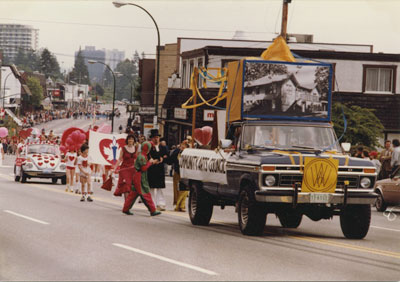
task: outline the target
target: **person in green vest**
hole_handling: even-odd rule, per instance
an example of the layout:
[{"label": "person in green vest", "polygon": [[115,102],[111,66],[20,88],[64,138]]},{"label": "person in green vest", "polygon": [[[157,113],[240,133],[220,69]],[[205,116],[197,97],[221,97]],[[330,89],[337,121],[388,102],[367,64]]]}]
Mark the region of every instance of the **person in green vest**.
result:
[{"label": "person in green vest", "polygon": [[140,196],[143,202],[146,206],[150,212],[151,216],[155,216],[161,214],[161,212],[157,211],[153,201],[151,197],[150,191],[150,187],[148,181],[147,171],[149,167],[158,161],[152,159],[148,160],[148,154],[153,145],[147,141],[142,143],[141,148],[141,152],[137,158],[135,162],[135,166],[136,172],[134,175],[132,188],[127,198],[126,198],[122,212],[128,215],[134,215],[130,210],[138,197]]}]

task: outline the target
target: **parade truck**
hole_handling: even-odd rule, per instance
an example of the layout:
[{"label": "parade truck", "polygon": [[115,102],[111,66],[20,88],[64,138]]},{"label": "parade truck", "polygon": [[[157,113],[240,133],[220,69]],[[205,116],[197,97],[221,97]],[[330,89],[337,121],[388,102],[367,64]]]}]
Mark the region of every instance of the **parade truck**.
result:
[{"label": "parade truck", "polygon": [[315,221],[339,216],[341,229],[346,238],[361,239],[367,235],[371,218],[371,206],[375,201],[377,196],[373,190],[377,175],[375,167],[371,161],[352,157],[348,153],[350,143],[340,144],[333,128],[331,120],[331,88],[332,70],[331,65],[318,62],[286,62],[266,60],[244,59],[240,61],[229,63],[228,74],[235,79],[228,78],[225,122],[226,128],[225,138],[219,138],[220,145],[212,150],[207,146],[185,149],[180,156],[180,166],[181,186],[186,186],[189,190],[189,217],[193,225],[208,225],[212,216],[214,206],[234,206],[238,216],[238,222],[241,232],[246,235],[259,235],[263,233],[266,223],[267,214],[275,214],[284,228],[297,228],[301,223],[302,217],[306,216]]}]

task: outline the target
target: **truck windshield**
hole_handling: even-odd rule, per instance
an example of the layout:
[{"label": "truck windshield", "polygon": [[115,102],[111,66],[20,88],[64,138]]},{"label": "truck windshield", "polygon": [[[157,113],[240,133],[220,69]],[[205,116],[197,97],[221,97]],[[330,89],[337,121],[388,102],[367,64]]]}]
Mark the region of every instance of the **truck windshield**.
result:
[{"label": "truck windshield", "polygon": [[252,149],[255,150],[263,150],[268,149],[275,150],[325,150],[342,151],[338,145],[335,133],[331,127],[325,127],[301,125],[280,125],[245,125],[243,135],[241,149],[246,150]]}]

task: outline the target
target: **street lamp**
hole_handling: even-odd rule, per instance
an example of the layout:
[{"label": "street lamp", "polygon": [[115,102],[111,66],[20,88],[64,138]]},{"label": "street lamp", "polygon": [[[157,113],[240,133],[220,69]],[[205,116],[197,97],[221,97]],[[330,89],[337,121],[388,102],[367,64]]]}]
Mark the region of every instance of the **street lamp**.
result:
[{"label": "street lamp", "polygon": [[158,26],[155,20],[152,16],[147,10],[140,6],[136,4],[132,3],[127,3],[119,1],[113,1],[114,6],[118,8],[122,6],[129,5],[135,6],[143,10],[144,11],[150,16],[154,23],[157,31],[158,40],[157,47],[157,52],[156,57],[157,55],[156,75],[156,100],[155,115],[158,116],[158,112],[159,92],[159,78],[160,58],[160,52],[159,54],[160,46],[160,35]]},{"label": "street lamp", "polygon": [[112,129],[112,134],[114,131],[114,116],[115,98],[115,92],[116,88],[115,81],[115,75],[110,66],[100,61],[90,60],[88,60],[88,63],[92,64],[99,63],[105,65],[112,74],[113,76],[113,92],[112,107],[112,111],[111,116],[112,114],[112,121],[111,125]]}]

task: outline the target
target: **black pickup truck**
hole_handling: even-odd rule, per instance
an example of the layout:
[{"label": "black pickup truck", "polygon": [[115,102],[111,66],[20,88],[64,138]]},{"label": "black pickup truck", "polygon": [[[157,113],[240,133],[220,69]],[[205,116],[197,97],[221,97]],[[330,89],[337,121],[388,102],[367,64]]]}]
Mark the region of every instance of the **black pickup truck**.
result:
[{"label": "black pickup truck", "polygon": [[233,123],[230,127],[230,140],[223,140],[222,147],[216,150],[198,149],[185,149],[180,159],[181,182],[189,188],[189,216],[193,225],[209,225],[214,206],[236,206],[240,231],[246,235],[261,235],[265,227],[267,214],[272,213],[276,214],[282,226],[286,228],[298,228],[304,215],[315,221],[339,215],[342,232],[346,238],[361,239],[367,235],[371,218],[371,206],[375,201],[377,196],[373,191],[377,175],[373,164],[368,160],[349,157],[338,143],[332,125],[326,122],[270,121],[245,121]]}]

